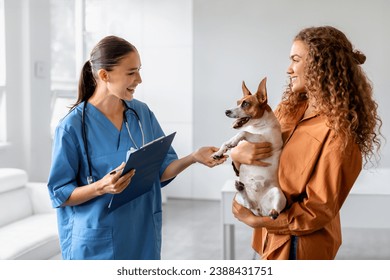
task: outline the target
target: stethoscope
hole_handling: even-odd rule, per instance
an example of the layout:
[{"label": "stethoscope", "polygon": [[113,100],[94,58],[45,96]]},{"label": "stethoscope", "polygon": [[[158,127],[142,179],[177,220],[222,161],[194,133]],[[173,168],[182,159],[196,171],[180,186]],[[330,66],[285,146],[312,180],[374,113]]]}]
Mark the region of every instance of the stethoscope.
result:
[{"label": "stethoscope", "polygon": [[[92,184],[94,181],[92,174],[92,166],[90,157],[88,149],[88,144],[86,134],[85,113],[86,108],[87,104],[87,100],[86,100],[83,107],[82,114],[82,132],[83,144],[85,149],[89,174],[87,177],[87,180],[88,184]],[[127,105],[125,101],[123,101],[124,107],[125,105],[125,109],[123,112],[123,117],[128,134],[136,149],[140,148],[136,143],[134,140],[130,131],[126,114],[127,110],[131,110],[137,118],[142,137],[142,145],[141,147],[145,145],[145,141],[144,134],[142,126],[139,115],[138,114],[135,109],[131,108]],[[134,150],[134,148],[130,148],[130,151]]]}]

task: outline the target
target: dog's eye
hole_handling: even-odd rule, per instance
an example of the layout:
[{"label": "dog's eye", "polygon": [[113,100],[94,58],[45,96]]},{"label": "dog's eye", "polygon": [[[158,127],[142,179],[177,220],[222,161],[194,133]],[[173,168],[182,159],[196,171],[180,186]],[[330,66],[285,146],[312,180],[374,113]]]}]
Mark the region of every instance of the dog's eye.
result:
[{"label": "dog's eye", "polygon": [[251,104],[249,102],[245,101],[243,101],[241,105],[242,108],[245,108],[249,106]]}]

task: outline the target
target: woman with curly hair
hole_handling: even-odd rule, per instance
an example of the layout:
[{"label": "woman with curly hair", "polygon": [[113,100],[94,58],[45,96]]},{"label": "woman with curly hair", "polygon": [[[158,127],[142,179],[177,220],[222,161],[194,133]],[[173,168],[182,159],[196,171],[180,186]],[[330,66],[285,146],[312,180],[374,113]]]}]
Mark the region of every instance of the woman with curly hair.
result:
[{"label": "woman with curly hair", "polygon": [[[254,228],[252,247],[258,252],[262,259],[334,259],[342,242],[340,218],[339,212],[362,168],[363,163],[372,162],[380,147],[380,128],[382,123],[377,113],[377,104],[374,100],[372,86],[361,67],[366,58],[364,54],[354,49],[351,43],[343,33],[334,27],[325,26],[307,28],[300,31],[293,41],[290,55],[291,63],[286,72],[291,80],[275,113],[281,123],[284,146],[280,157],[279,174],[279,183],[288,200],[286,208],[275,221],[268,217],[255,216],[240,204],[233,202],[233,212],[236,218]],[[256,143],[243,142],[231,151],[231,157],[236,168],[241,164],[262,164],[272,151],[268,143]]]}]

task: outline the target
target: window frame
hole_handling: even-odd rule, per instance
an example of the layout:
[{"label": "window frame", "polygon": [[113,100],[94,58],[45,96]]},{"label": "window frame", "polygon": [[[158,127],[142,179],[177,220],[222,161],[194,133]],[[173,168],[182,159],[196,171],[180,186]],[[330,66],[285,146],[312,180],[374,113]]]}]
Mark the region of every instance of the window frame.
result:
[{"label": "window frame", "polygon": [[[69,99],[69,105],[77,98],[78,78],[78,74],[82,67],[85,55],[86,44],[85,35],[85,0],[75,0],[74,3],[75,25],[74,35],[75,45],[75,60],[76,76],[71,79],[67,78],[63,79],[56,77],[52,77],[51,82],[51,123],[60,120],[53,120],[53,117],[56,115],[54,111],[56,103],[58,99]],[[54,133],[55,127],[51,124],[51,133],[53,139]]]},{"label": "window frame", "polygon": [[7,142],[7,112],[6,103],[7,105],[6,98],[6,87],[2,85],[0,85],[0,147],[8,145]]},{"label": "window frame", "polygon": [[0,20],[1,20],[0,25],[0,41],[3,45],[0,48],[0,60],[5,61],[0,67],[4,67],[1,72],[4,74],[4,77],[0,77],[0,84],[0,147],[6,146],[8,145],[7,140],[7,132],[8,128],[7,123],[7,113],[6,90],[6,81],[7,83],[6,74],[6,45],[5,38],[6,40],[5,19],[4,0],[0,0],[0,11],[1,15]]}]

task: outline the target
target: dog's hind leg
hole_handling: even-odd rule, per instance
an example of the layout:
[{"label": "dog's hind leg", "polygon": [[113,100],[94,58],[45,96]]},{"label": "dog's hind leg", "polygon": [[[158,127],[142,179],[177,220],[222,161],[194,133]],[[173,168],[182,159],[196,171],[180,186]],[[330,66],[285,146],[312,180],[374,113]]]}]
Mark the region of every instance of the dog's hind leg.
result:
[{"label": "dog's hind leg", "polygon": [[236,200],[245,207],[251,209],[257,209],[254,207],[256,207],[249,198],[245,185],[240,181],[236,180],[235,183],[236,190],[239,192],[239,196],[236,196]]},{"label": "dog's hind leg", "polygon": [[245,185],[240,181],[236,180],[235,182],[235,186],[237,191],[242,192],[244,189],[245,191]]},{"label": "dog's hind leg", "polygon": [[279,215],[279,213],[274,209],[272,209],[269,214],[269,215],[274,221]]},{"label": "dog's hind leg", "polygon": [[264,197],[263,199],[263,203],[268,206],[269,211],[268,214],[272,219],[276,219],[279,215],[279,214],[285,207],[286,203],[286,199],[280,188],[276,186],[272,187],[271,187]]},{"label": "dog's hind leg", "polygon": [[238,203],[246,207],[247,207],[248,203],[247,202],[247,195],[244,184],[241,182],[237,180],[236,179],[235,184],[236,189],[238,192],[235,198]]}]

